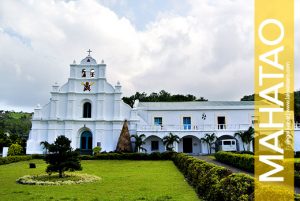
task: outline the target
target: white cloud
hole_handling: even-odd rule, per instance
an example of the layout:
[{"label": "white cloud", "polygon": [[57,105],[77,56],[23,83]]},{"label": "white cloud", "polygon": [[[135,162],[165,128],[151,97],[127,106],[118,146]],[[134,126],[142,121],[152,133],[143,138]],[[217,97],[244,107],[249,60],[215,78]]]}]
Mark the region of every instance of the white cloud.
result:
[{"label": "white cloud", "polygon": [[173,93],[189,93],[205,97],[211,100],[238,100],[242,96],[253,92],[253,1],[246,4],[244,0],[200,1],[188,1],[191,9],[184,15],[180,15],[173,12],[159,12],[158,16],[142,30],[137,30],[131,20],[124,17],[119,17],[116,13],[95,0],[61,1],[33,1],[0,1],[0,40],[1,48],[0,53],[1,107],[7,106],[21,108],[33,107],[38,103],[45,104],[50,97],[49,91],[53,83],[57,81],[61,84],[66,83],[69,72],[69,65],[74,59],[78,62],[86,55],[85,51],[89,48],[93,50],[92,55],[100,62],[103,58],[107,64],[107,74],[109,82],[113,84],[119,80],[123,86],[124,95],[135,94],[135,90],[149,92],[164,89]]}]

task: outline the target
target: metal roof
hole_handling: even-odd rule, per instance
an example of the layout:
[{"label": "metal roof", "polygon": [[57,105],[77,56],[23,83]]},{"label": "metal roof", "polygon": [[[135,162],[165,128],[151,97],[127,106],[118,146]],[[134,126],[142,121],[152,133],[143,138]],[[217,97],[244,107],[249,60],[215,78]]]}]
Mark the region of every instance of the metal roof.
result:
[{"label": "metal roof", "polygon": [[139,102],[138,107],[138,108],[148,110],[178,110],[209,109],[254,109],[254,101],[190,101],[188,102]]}]

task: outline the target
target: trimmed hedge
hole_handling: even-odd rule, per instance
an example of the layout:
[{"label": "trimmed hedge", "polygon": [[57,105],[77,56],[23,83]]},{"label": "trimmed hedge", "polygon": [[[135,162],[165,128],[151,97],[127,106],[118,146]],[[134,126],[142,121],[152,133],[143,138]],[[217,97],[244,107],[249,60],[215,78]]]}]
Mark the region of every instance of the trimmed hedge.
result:
[{"label": "trimmed hedge", "polygon": [[0,157],[0,165],[2,165],[16,162],[23,161],[31,160],[33,158],[30,156],[9,156],[7,157]]},{"label": "trimmed hedge", "polygon": [[[175,164],[178,168],[184,175],[187,180],[196,190],[199,196],[205,200],[216,201],[222,201],[229,200],[236,201],[243,200],[250,197],[254,191],[254,179],[248,175],[242,174],[232,174],[232,172],[226,168],[218,166],[182,153],[174,154],[173,160]],[[224,188],[225,183],[227,188],[225,191]],[[247,183],[245,186],[245,182]]]},{"label": "trimmed hedge", "polygon": [[214,154],[214,155],[216,159],[217,160],[221,162],[226,164],[231,165],[240,169],[242,169],[249,172],[254,172],[254,156],[249,154],[240,154],[228,152],[220,151]]},{"label": "trimmed hedge", "polygon": [[174,152],[164,152],[162,153],[158,152],[154,152],[150,154],[142,153],[102,153],[94,155],[81,155],[80,158],[82,160],[171,160],[173,155],[174,155]]},{"label": "trimmed hedge", "polygon": [[252,199],[254,192],[254,178],[248,175],[242,174],[243,173],[239,173],[237,174],[233,174],[226,177],[219,182],[216,186],[216,192],[223,197],[218,197],[219,200],[229,201],[234,200],[243,201],[247,201]]},{"label": "trimmed hedge", "polygon": [[[237,174],[232,172],[226,168],[222,167],[216,165],[196,158],[182,153],[175,153],[173,156],[173,162],[184,175],[187,181],[193,186],[200,197],[205,200],[214,201],[253,201],[254,197],[255,182],[254,178],[248,175],[240,173]],[[285,198],[286,192],[281,190],[275,190],[271,188],[267,190],[271,195],[282,198]],[[300,201],[299,195],[295,195],[295,200]]]}]

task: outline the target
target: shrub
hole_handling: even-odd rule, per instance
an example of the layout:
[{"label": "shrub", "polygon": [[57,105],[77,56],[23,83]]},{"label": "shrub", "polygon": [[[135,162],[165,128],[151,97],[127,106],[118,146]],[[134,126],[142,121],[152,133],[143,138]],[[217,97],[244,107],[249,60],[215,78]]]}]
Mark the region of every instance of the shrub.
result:
[{"label": "shrub", "polygon": [[2,165],[16,162],[23,161],[31,160],[33,158],[30,156],[9,156],[7,157],[0,157],[0,165]]},{"label": "shrub", "polygon": [[205,198],[205,200],[221,200],[221,198],[217,191],[216,192],[217,185],[220,181],[221,180],[232,174],[232,172],[226,168],[217,166],[213,168],[207,173],[207,174],[200,182],[199,180],[198,188],[198,190],[201,184],[201,190],[205,190],[205,195],[204,193],[203,198]]},{"label": "shrub", "polygon": [[22,146],[17,143],[16,143],[14,144],[13,144],[9,147],[8,152],[8,156],[11,156],[22,155],[23,148],[22,147]]},{"label": "shrub", "polygon": [[[174,155],[173,158],[174,163],[184,175],[192,185],[196,188],[197,192],[200,196],[206,200],[214,201],[231,200],[230,193],[223,189],[225,185],[233,190],[234,195],[232,200],[248,200],[251,196],[253,192],[254,188],[254,180],[252,177],[243,174],[235,176],[231,178],[232,172],[226,168],[217,166],[213,164],[207,162],[193,157],[185,154],[180,153]],[[220,183],[222,180],[222,186]]]},{"label": "shrub", "polygon": [[215,200],[222,201],[248,201],[252,195],[254,191],[254,178],[245,174],[244,174],[238,173],[240,174],[232,174],[228,176],[223,178],[220,182],[215,185],[216,192],[215,195],[219,198]]},{"label": "shrub", "polygon": [[81,155],[80,158],[82,160],[171,160],[174,154],[174,152],[164,152],[162,153],[158,152],[154,152],[150,154],[144,153],[121,153],[114,152],[110,153],[106,153],[102,152],[104,153],[100,153],[93,155],[95,156],[85,155]]},{"label": "shrub", "polygon": [[254,155],[254,153],[250,151],[239,151],[241,152],[237,152],[235,153],[245,154]]},{"label": "shrub", "polygon": [[102,148],[98,146],[97,146],[93,148],[93,152],[94,156],[95,154],[99,154],[101,152]]},{"label": "shrub", "polygon": [[45,155],[41,154],[33,154],[31,155],[32,159],[45,159]]},{"label": "shrub", "polygon": [[296,151],[295,154],[295,158],[300,158],[300,151]]},{"label": "shrub", "polygon": [[295,199],[293,200],[298,200],[297,197],[298,197],[297,194],[294,194],[293,196],[293,189],[292,189],[287,186],[279,185],[275,183],[274,184],[270,184],[268,185],[259,183],[255,183],[257,189],[257,186],[260,190],[255,192],[255,197],[260,200],[272,200],[289,201]]},{"label": "shrub", "polygon": [[42,142],[47,150],[48,150],[48,154],[45,156],[45,160],[48,165],[46,169],[46,172],[50,174],[53,172],[57,172],[59,173],[59,177],[62,178],[64,172],[69,170],[72,171],[76,170],[80,170],[82,169],[79,158],[79,153],[75,151],[73,151],[71,145],[71,141],[66,137],[62,135],[57,137],[54,143],[50,144],[46,142]]},{"label": "shrub", "polygon": [[221,151],[218,152],[214,154],[216,155],[214,155],[216,159],[217,160],[226,164],[232,165],[233,166],[250,172],[254,172],[254,157],[253,155],[245,154],[239,154],[227,152]]}]

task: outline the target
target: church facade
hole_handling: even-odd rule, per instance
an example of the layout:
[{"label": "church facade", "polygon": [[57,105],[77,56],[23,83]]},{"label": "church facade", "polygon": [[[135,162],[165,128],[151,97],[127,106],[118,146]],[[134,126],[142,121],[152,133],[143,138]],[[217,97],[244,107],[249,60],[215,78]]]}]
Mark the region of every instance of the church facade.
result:
[{"label": "church facade", "polygon": [[[38,105],[35,109],[32,121],[32,126],[27,143],[27,154],[42,154],[44,151],[39,142],[46,141],[52,144],[59,135],[64,135],[72,141],[71,146],[75,149],[80,149],[82,153],[91,153],[92,148],[100,146],[104,152],[114,151],[125,119],[127,120],[130,134],[144,134],[146,137],[144,146],[148,153],[159,151],[162,152],[166,150],[165,146],[163,145],[162,138],[170,133],[177,134],[180,138],[180,142],[173,145],[176,151],[194,154],[204,154],[208,153],[208,148],[206,144],[200,140],[206,134],[214,133],[218,138],[216,145],[219,150],[243,150],[243,146],[240,139],[234,137],[234,133],[246,130],[253,125],[256,120],[254,113],[254,102],[228,101],[184,102],[143,102],[135,101],[133,108],[126,104],[122,100],[122,88],[119,82],[114,86],[108,83],[106,79],[106,65],[103,61],[98,64],[95,59],[91,57],[89,51],[89,55],[78,64],[74,61],[70,66],[70,74],[67,83],[61,86],[55,83],[52,87],[50,102],[43,106]],[[300,140],[297,134],[300,126],[295,123],[295,141]],[[300,150],[297,144],[295,144],[295,149]],[[253,150],[253,146],[249,145],[250,150]]]}]

